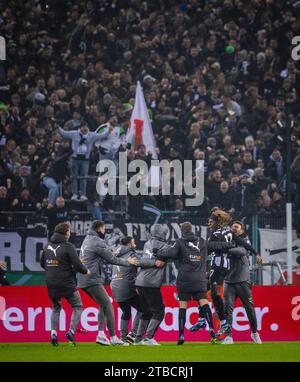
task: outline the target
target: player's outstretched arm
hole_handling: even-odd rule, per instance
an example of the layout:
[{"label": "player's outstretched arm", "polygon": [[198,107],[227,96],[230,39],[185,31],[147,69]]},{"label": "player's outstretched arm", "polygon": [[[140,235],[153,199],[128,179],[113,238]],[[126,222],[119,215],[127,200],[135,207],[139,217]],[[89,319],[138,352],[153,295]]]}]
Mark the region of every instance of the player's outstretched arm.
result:
[{"label": "player's outstretched arm", "polygon": [[247,256],[249,252],[243,247],[238,246],[238,247],[230,249],[228,252],[229,255],[238,257]]},{"label": "player's outstretched arm", "polygon": [[140,258],[139,258],[137,263],[137,267],[146,268],[152,268],[156,267],[155,262],[157,261],[153,258],[148,258],[142,257]]},{"label": "player's outstretched arm", "polygon": [[258,254],[258,252],[248,243],[240,237],[234,234],[233,235],[233,239],[236,243],[238,245],[243,247],[248,251],[249,251],[255,255],[257,256]]},{"label": "player's outstretched arm", "polygon": [[158,250],[160,249],[155,250],[154,252],[157,258],[161,260],[174,259],[178,258],[178,257],[180,250],[180,245],[179,241],[175,241],[175,243],[164,249]]},{"label": "player's outstretched arm", "polygon": [[228,252],[231,248],[235,248],[236,246],[235,244],[228,242],[209,241],[208,241],[207,242],[207,250],[210,251],[217,251]]},{"label": "player's outstretched arm", "polygon": [[142,256],[138,259],[138,261],[137,266],[141,268],[155,268],[157,267],[156,264],[157,259],[156,258],[157,249],[155,248],[147,248],[145,245]]},{"label": "player's outstretched arm", "polygon": [[81,274],[86,274],[88,273],[88,269],[86,268],[80,260],[78,256],[75,248],[73,244],[69,243],[68,244],[69,248],[68,249],[68,253],[70,261],[74,268],[76,272],[83,273]]},{"label": "player's outstretched arm", "polygon": [[106,244],[104,245],[98,245],[96,248],[96,253],[101,257],[107,262],[114,265],[129,266],[131,265],[129,261],[126,259],[119,258],[119,257],[114,255],[113,253]]}]

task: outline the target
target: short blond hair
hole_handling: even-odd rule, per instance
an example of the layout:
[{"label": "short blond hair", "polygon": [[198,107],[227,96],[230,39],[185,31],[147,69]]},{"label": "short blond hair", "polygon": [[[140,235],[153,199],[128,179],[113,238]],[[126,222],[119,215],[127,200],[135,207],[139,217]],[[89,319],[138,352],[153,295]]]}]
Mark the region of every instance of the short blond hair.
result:
[{"label": "short blond hair", "polygon": [[180,226],[182,234],[187,234],[192,232],[192,224],[189,222],[183,222]]}]

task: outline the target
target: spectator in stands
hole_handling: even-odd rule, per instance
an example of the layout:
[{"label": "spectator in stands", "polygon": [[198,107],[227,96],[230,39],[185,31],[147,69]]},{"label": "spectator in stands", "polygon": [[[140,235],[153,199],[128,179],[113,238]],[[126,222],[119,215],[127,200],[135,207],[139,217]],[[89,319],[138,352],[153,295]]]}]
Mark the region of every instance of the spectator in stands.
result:
[{"label": "spectator in stands", "polygon": [[231,211],[233,207],[233,197],[232,188],[231,190],[227,181],[222,181],[220,184],[219,192],[217,194],[216,198],[210,198],[211,202],[211,205],[218,205],[218,206],[226,211],[231,212]]},{"label": "spectator in stands", "polygon": [[140,144],[137,148],[137,151],[135,155],[135,160],[140,160],[145,161],[149,169],[151,166],[152,154],[149,150],[148,153],[146,147],[144,144]]},{"label": "spectator in stands", "polygon": [[258,214],[270,215],[275,213],[275,211],[272,205],[272,200],[269,195],[264,195],[266,196],[261,197],[261,207],[257,210]]},{"label": "spectator in stands", "polygon": [[277,182],[281,180],[282,176],[284,175],[284,171],[283,158],[282,158],[280,150],[276,149],[274,149],[270,157],[270,158],[265,167],[265,172],[266,176],[268,176],[273,180]]},{"label": "spectator in stands", "polygon": [[23,188],[18,197],[13,200],[12,205],[14,211],[20,211],[24,212],[26,211],[30,211],[34,212],[36,208],[36,202],[33,197],[32,197],[28,188]]},{"label": "spectator in stands", "polygon": [[271,183],[270,179],[266,178],[264,174],[264,169],[262,168],[257,167],[254,172],[254,175],[253,180],[257,186],[258,191],[260,191],[264,189],[268,189]]},{"label": "spectator in stands", "polygon": [[[16,199],[23,187],[28,187],[33,198],[42,204],[47,192],[52,202],[59,182],[47,172],[55,159],[59,157],[56,147],[58,142],[57,125],[63,126],[66,133],[74,131],[79,135],[81,125],[85,120],[92,130],[108,121],[115,133],[101,142],[102,157],[114,157],[123,141],[128,123],[123,104],[133,106],[137,79],[142,82],[146,101],[151,112],[152,124],[161,159],[191,159],[198,150],[203,151],[206,163],[205,192],[208,202],[223,180],[228,182],[240,201],[241,183],[236,176],[240,176],[248,169],[265,168],[265,176],[277,188],[285,172],[286,118],[291,115],[295,122],[292,143],[294,159],[300,146],[299,111],[300,76],[299,63],[292,60],[286,47],[290,45],[290,36],[297,35],[297,8],[294,2],[227,2],[200,2],[188,0],[184,6],[175,1],[147,3],[140,0],[110,3],[97,0],[85,3],[81,0],[69,2],[25,2],[21,10],[17,1],[0,5],[1,13],[0,33],[7,41],[7,67],[1,67],[0,108],[0,143],[1,155],[10,173],[0,164],[0,186],[7,187]],[[88,173],[87,157],[94,169],[99,157],[92,143],[89,155],[78,153],[80,138],[74,151],[73,140],[72,178],[64,177],[63,194],[77,200],[78,194],[77,176]],[[258,174],[251,179],[261,191],[266,181]],[[86,199],[85,182],[81,180],[79,194],[82,201]],[[117,209],[117,200],[111,199],[110,208]],[[295,170],[292,182],[297,183]],[[161,205],[167,207],[166,198]],[[228,162],[220,158],[222,154]],[[216,172],[218,180],[213,179]]]},{"label": "spectator in stands", "polygon": [[251,152],[247,151],[243,153],[243,167],[242,167],[244,171],[247,170],[255,171],[253,170],[255,169],[257,164],[253,159]]},{"label": "spectator in stands", "polygon": [[237,158],[233,160],[232,164],[233,170],[233,174],[239,176],[240,176],[244,173],[243,164],[243,160],[241,158]]},{"label": "spectator in stands", "polygon": [[284,197],[284,195],[280,192],[276,191],[273,193],[272,200],[272,204],[274,212],[274,214],[276,217],[285,216],[286,210],[286,203]]},{"label": "spectator in stands", "polygon": [[21,181],[22,187],[29,187],[30,185],[30,168],[27,166],[21,166],[19,170],[19,174]]},{"label": "spectator in stands", "polygon": [[11,178],[10,177],[10,171],[5,161],[1,158],[0,159],[0,186],[6,187],[7,185],[7,179]]},{"label": "spectator in stands", "polygon": [[298,154],[295,158],[293,162],[291,167],[292,173],[292,180],[295,184],[296,188],[296,200],[295,198],[296,205],[296,209],[299,210],[300,210],[300,151],[298,148]]},{"label": "spectator in stands", "polygon": [[0,227],[6,227],[8,223],[8,215],[4,213],[11,211],[12,207],[12,202],[11,198],[8,193],[7,188],[3,186],[0,186],[0,211],[3,213],[0,213]]},{"label": "spectator in stands", "polygon": [[114,161],[117,163],[116,159],[117,154],[120,150],[120,146],[126,142],[124,141],[125,135],[125,131],[118,123],[118,118],[116,112],[111,112],[108,119],[107,123],[100,125],[97,130],[105,135],[104,139],[96,145],[99,149],[100,155],[100,159],[104,160],[105,159],[109,159]]},{"label": "spectator in stands", "polygon": [[177,215],[182,213],[184,210],[184,204],[182,200],[178,198],[177,200],[176,198],[175,205],[174,211],[175,210]]},{"label": "spectator in stands", "polygon": [[3,211],[10,211],[11,209],[11,205],[12,201],[9,195],[6,187],[2,186],[0,186],[0,210]]},{"label": "spectator in stands", "polygon": [[44,212],[44,216],[48,217],[48,224],[49,236],[51,236],[54,231],[55,226],[60,223],[68,221],[69,217],[69,209],[66,204],[64,198],[59,196],[56,200],[55,205],[48,205]]},{"label": "spectator in stands", "polygon": [[206,191],[207,194],[210,195],[216,195],[219,189],[222,179],[222,174],[220,170],[214,170],[208,177]]},{"label": "spectator in stands", "polygon": [[[72,143],[72,149],[73,151],[71,167],[72,185],[72,200],[78,200],[78,176],[83,177],[87,177],[89,169],[89,159],[91,151],[95,142],[101,140],[105,138],[109,135],[110,131],[107,131],[103,133],[90,132],[89,128],[85,122],[82,122],[78,130],[66,131],[59,127],[59,132],[63,138],[71,139]],[[87,179],[80,179],[79,195],[81,201],[87,201],[86,192]]]},{"label": "spectator in stands", "polygon": [[234,208],[237,213],[241,216],[251,216],[255,214],[256,210],[257,191],[257,187],[248,172],[247,172],[242,175],[238,184],[237,191],[234,195]]},{"label": "spectator in stands", "polygon": [[257,146],[253,137],[251,136],[247,136],[245,139],[245,147],[246,151],[251,153],[252,157],[252,160],[255,161],[259,158],[259,150]]},{"label": "spectator in stands", "polygon": [[55,160],[51,160],[45,174],[42,175],[42,182],[49,190],[48,198],[50,205],[54,206],[58,196],[59,192],[59,185],[65,178],[68,172],[68,160],[72,153],[72,149],[68,148],[62,149],[60,154]]}]

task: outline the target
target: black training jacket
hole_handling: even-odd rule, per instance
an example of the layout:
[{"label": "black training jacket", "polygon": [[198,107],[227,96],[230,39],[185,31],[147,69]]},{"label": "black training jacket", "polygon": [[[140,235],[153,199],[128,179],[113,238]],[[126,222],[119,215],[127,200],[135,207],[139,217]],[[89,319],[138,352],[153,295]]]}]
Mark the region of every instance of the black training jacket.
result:
[{"label": "black training jacket", "polygon": [[200,291],[206,291],[207,278],[206,277],[207,253],[208,250],[218,250],[227,251],[231,248],[235,248],[235,244],[220,242],[208,242],[202,238],[198,237],[192,233],[187,235],[183,235],[182,238],[176,240],[174,244],[166,250],[158,251],[157,257],[163,260],[168,258],[177,259],[178,274],[176,284],[178,291],[186,293]]},{"label": "black training jacket", "polygon": [[58,233],[54,233],[49,242],[44,249],[40,261],[41,266],[45,269],[46,275],[46,283],[48,287],[49,296],[52,298],[69,297],[76,291],[76,272],[87,274],[87,269],[80,261],[73,244],[67,241],[66,237],[63,235]]}]

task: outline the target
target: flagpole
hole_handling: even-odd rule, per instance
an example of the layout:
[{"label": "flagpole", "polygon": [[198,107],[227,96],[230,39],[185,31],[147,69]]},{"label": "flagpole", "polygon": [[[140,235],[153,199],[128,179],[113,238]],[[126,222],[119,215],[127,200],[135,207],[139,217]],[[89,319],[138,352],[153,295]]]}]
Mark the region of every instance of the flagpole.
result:
[{"label": "flagpole", "polygon": [[291,285],[293,283],[292,278],[292,258],[293,254],[292,247],[292,213],[291,190],[291,149],[292,151],[291,142],[291,135],[292,129],[294,125],[294,121],[292,120],[287,122],[287,140],[286,144],[287,156],[286,162],[287,170],[287,176],[286,191],[287,195],[286,208],[286,225],[287,235],[286,239],[287,243],[287,284]]}]

